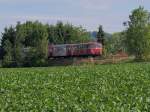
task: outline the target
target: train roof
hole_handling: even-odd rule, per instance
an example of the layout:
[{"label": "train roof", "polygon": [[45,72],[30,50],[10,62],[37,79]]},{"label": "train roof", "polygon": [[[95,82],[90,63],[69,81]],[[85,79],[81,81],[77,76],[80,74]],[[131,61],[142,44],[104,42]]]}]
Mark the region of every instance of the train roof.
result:
[{"label": "train roof", "polygon": [[87,44],[100,44],[102,43],[94,42],[89,42],[85,43],[81,43],[71,44],[48,44],[51,45],[74,45]]}]

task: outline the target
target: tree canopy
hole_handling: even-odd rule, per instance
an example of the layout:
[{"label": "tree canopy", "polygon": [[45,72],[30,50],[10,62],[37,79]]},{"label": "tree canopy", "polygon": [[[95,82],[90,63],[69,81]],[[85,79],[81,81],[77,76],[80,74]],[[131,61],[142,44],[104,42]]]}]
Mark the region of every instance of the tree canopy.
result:
[{"label": "tree canopy", "polygon": [[90,33],[86,31],[86,30],[81,27],[76,27],[71,24],[67,23],[68,24],[63,24],[62,22],[59,22],[55,25],[48,25],[48,31],[49,37],[48,35],[49,41],[50,43],[57,44],[64,44],[69,43],[67,44],[76,43],[80,43],[87,42],[91,40],[90,35]]},{"label": "tree canopy", "polygon": [[105,37],[102,25],[100,25],[98,29],[98,32],[96,38],[97,36],[97,42],[101,43],[104,47],[104,42],[105,38],[103,37]]},{"label": "tree canopy", "polygon": [[125,42],[129,53],[133,55],[135,55],[136,59],[141,59],[145,58],[149,55],[150,51],[150,13],[142,7],[140,5],[140,7],[132,11],[132,13],[129,17],[129,21],[127,23],[126,38],[126,42]]},{"label": "tree canopy", "polygon": [[47,62],[48,44],[63,44],[76,43],[87,42],[91,40],[90,35],[86,30],[81,27],[76,27],[68,23],[66,24],[61,23],[63,22],[59,22],[55,25],[43,24],[41,22],[37,21],[31,22],[33,21],[28,21],[24,23],[22,23],[18,22],[16,26],[12,26],[5,28],[3,33],[2,34],[1,46],[4,51],[3,56],[3,65],[6,66],[12,66],[10,65],[17,66],[39,66],[44,64]]},{"label": "tree canopy", "polygon": [[113,33],[111,37],[105,40],[107,41],[104,43],[106,43],[105,47],[107,51],[107,54],[114,54],[118,52],[118,51],[122,51],[126,52],[126,47],[124,42],[125,40],[124,41],[125,37],[125,33],[123,32],[115,32],[117,33]]}]

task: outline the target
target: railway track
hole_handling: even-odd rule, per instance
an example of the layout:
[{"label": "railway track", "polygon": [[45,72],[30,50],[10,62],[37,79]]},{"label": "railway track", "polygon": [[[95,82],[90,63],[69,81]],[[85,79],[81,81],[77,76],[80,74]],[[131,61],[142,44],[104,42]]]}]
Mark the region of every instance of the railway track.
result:
[{"label": "railway track", "polygon": [[105,58],[105,59],[101,57],[70,57],[66,58],[54,58],[49,60],[50,65],[54,65],[54,66],[56,65],[57,66],[61,65],[59,66],[68,65],[73,65],[88,64],[105,64],[114,63],[118,63],[122,61],[128,60],[130,58],[128,57],[113,57]]}]

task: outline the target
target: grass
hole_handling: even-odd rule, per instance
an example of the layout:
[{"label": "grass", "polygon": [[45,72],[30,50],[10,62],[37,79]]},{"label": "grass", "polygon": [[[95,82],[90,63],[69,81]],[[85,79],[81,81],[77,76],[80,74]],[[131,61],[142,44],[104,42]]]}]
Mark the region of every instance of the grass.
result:
[{"label": "grass", "polygon": [[127,64],[105,65],[95,65],[73,66],[64,67],[38,68],[28,68],[0,69],[0,111],[5,112],[18,111],[22,111],[26,112],[30,111],[35,112],[97,112],[138,112],[142,111],[148,112],[150,109],[150,63],[125,63]]}]

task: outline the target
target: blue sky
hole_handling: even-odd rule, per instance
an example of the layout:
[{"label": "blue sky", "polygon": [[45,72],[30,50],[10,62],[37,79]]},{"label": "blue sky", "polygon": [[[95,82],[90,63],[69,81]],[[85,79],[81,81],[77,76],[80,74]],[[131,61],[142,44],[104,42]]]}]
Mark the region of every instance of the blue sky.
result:
[{"label": "blue sky", "polygon": [[145,8],[146,9],[150,11],[150,0],[0,0],[0,32],[2,32],[5,26],[15,25],[17,21],[19,21],[23,22],[27,20],[38,20],[44,23],[54,24],[59,20],[60,20],[66,23],[67,22],[72,23],[72,24],[77,26],[81,25],[86,29],[89,31],[97,30],[97,28],[99,24],[103,25],[105,31],[111,33],[120,31],[124,29],[124,25],[123,27],[122,23],[127,20],[130,13],[133,9],[138,7],[140,5],[144,6]]}]

